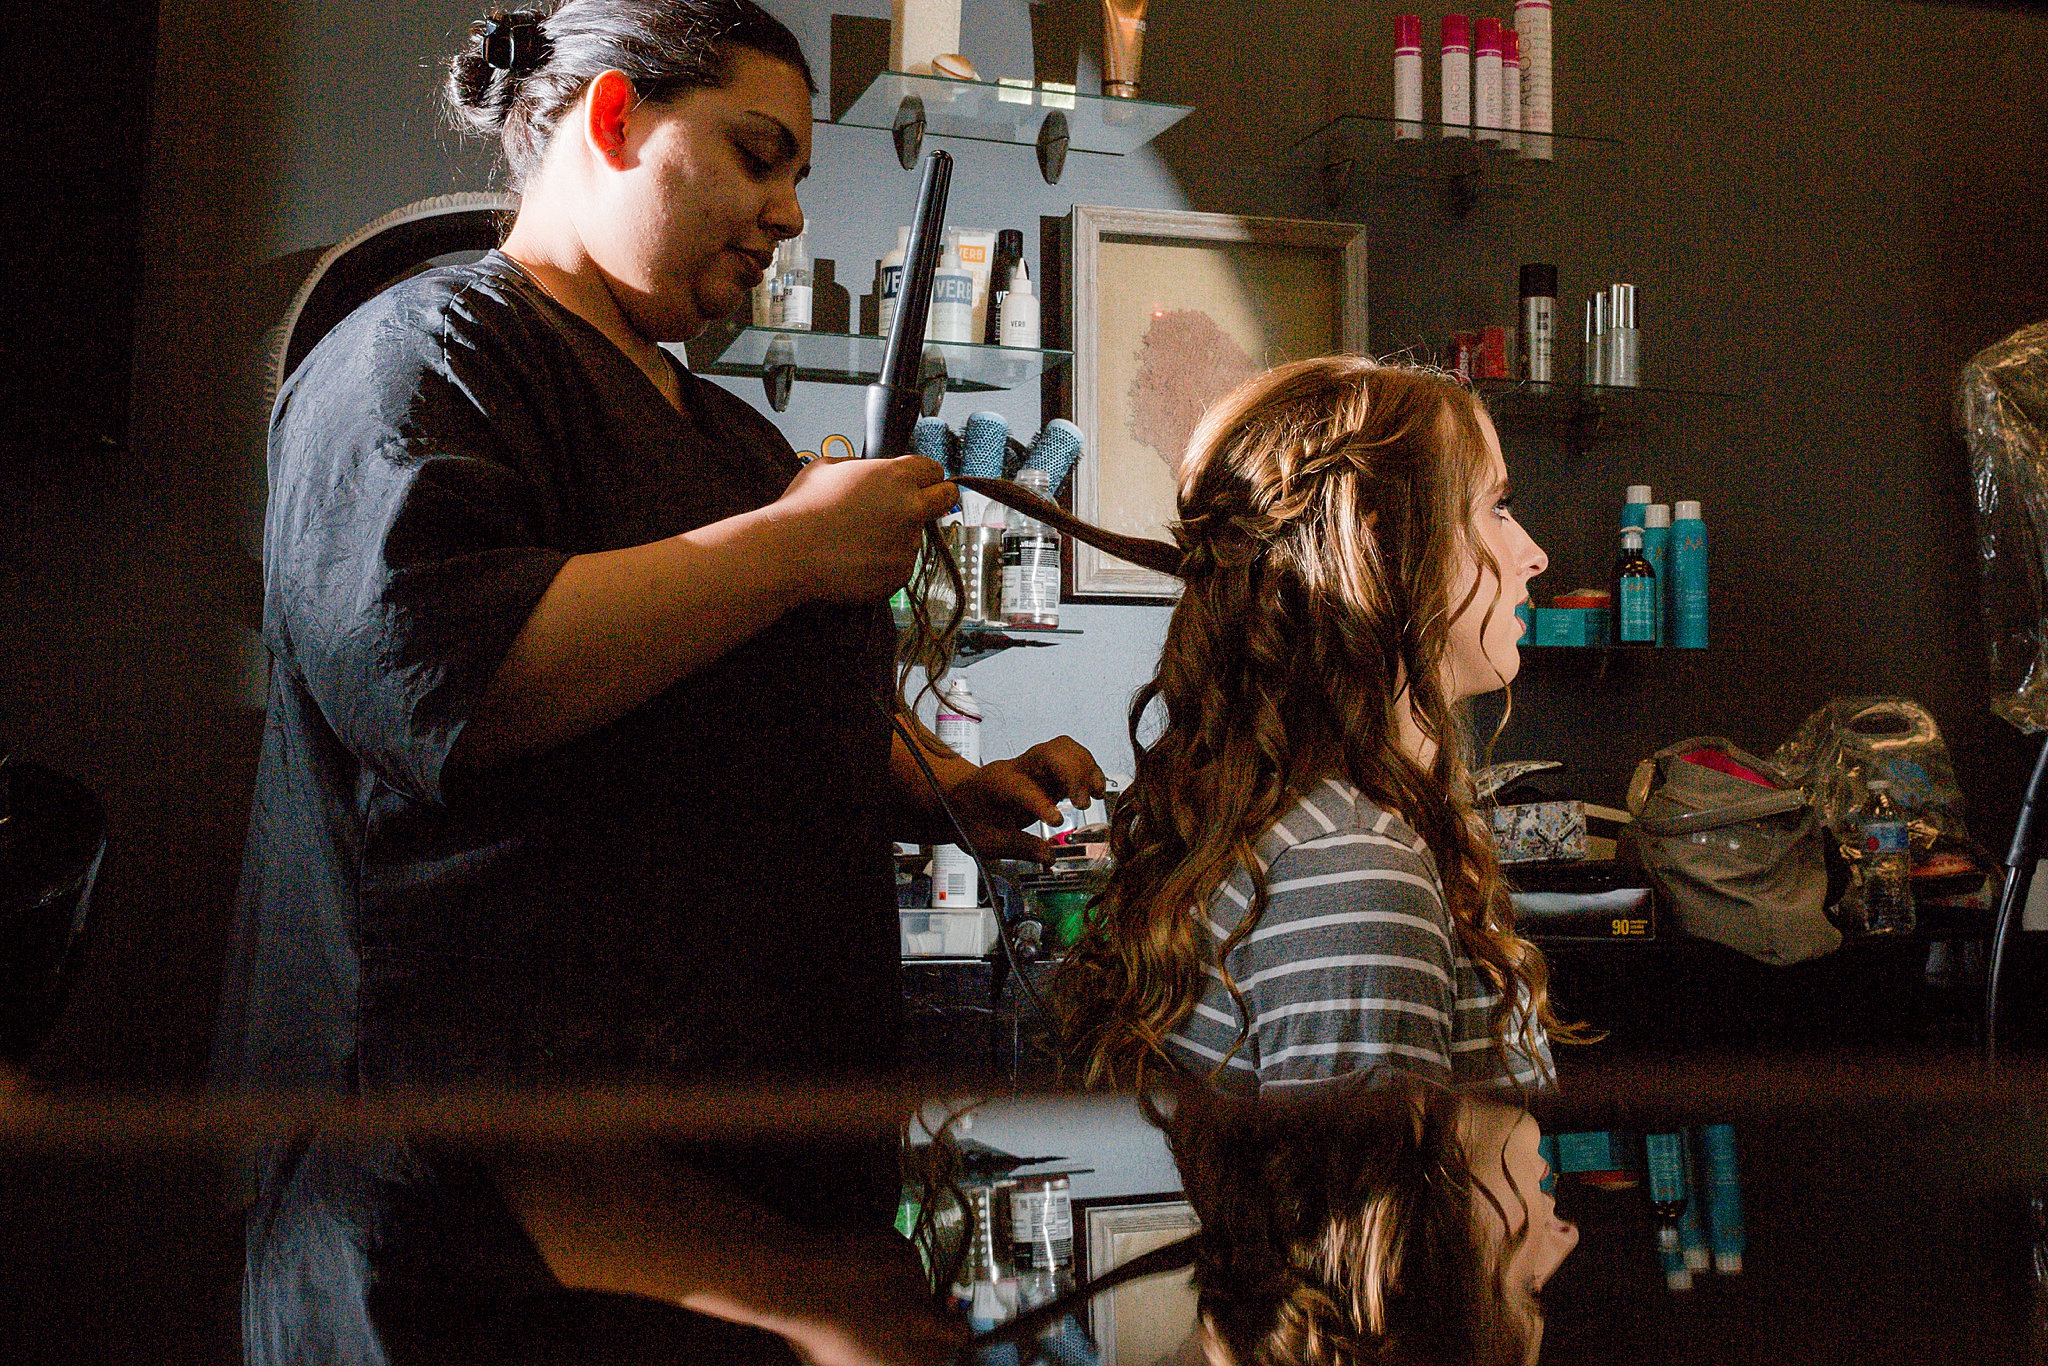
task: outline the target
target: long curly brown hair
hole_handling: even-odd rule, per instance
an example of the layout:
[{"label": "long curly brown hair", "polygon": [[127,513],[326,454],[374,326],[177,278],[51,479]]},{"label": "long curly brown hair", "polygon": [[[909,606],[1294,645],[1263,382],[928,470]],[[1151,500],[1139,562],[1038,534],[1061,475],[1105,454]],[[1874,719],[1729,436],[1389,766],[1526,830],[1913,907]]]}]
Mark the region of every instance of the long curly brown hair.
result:
[{"label": "long curly brown hair", "polygon": [[[1269,896],[1254,844],[1310,787],[1336,776],[1407,821],[1437,858],[1448,906],[1466,951],[1498,991],[1490,1032],[1504,1060],[1518,1015],[1570,1040],[1551,1010],[1542,955],[1518,935],[1491,841],[1471,805],[1467,726],[1445,683],[1449,626],[1502,572],[1470,525],[1491,457],[1476,397],[1443,373],[1338,355],[1284,365],[1251,380],[1215,405],[1196,430],[1181,474],[1177,527],[1185,589],[1172,616],[1156,676],[1136,693],[1128,718],[1137,767],[1111,822],[1112,875],[1055,979],[1055,1014],[1065,1055],[1091,1084],[1138,1086],[1200,997],[1210,952],[1200,916],[1216,889],[1240,865],[1250,872],[1256,896],[1234,934],[1213,955],[1218,963],[1258,925]],[[1401,707],[1434,749],[1425,766],[1402,747]],[[1483,571],[1461,601],[1453,601],[1462,571],[1476,559]],[[1513,606],[1497,600],[1485,605],[1486,619]],[[1225,977],[1248,1028],[1244,998]]]},{"label": "long curly brown hair", "polygon": [[1449,1090],[1410,1079],[1367,1090],[1350,1087],[1324,1101],[1232,1098],[1190,1078],[1179,1083],[1172,1117],[1159,1117],[1200,1225],[1193,1267],[1201,1321],[1237,1366],[1516,1366],[1527,1357],[1534,1325],[1514,1304],[1503,1270],[1525,1233],[1501,1241],[1488,1234],[1477,1201],[1491,1202],[1509,1229],[1521,1222],[1475,1179],[1461,1119],[1461,1100]]}]

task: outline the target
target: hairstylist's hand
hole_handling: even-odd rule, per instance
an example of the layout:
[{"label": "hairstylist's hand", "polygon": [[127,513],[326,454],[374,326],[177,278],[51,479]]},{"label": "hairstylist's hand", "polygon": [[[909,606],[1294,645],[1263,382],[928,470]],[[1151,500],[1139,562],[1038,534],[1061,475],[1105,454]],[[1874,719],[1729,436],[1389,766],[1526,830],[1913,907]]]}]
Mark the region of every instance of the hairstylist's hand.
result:
[{"label": "hairstylist's hand", "polygon": [[926,526],[958,503],[957,491],[938,464],[919,455],[886,460],[821,457],[810,462],[766,513],[787,531],[788,568],[799,600],[870,600],[889,596],[909,580]]},{"label": "hairstylist's hand", "polygon": [[933,1302],[915,1251],[905,1239],[887,1233],[870,1238],[852,1238],[838,1250],[820,1256],[815,1265],[817,1279],[812,1288],[817,1299],[832,1308],[807,1322],[790,1340],[810,1366],[952,1366],[968,1336],[965,1323],[942,1315]]},{"label": "hairstylist's hand", "polygon": [[993,762],[965,775],[948,790],[946,797],[984,859],[1010,858],[1049,863],[1054,858],[1053,845],[1020,829],[1037,820],[1057,825],[1062,819],[1057,803],[1064,798],[1081,807],[1106,793],[1106,778],[1090,752],[1070,737],[1063,736],[1034,746],[1014,759]]}]

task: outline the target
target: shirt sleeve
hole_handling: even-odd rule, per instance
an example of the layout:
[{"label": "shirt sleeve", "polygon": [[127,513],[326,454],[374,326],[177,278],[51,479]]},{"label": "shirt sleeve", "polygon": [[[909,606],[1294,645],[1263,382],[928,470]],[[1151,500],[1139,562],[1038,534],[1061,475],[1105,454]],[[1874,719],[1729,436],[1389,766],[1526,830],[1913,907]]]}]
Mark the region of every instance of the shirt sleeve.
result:
[{"label": "shirt sleeve", "polygon": [[1454,948],[1449,922],[1432,869],[1417,853],[1394,837],[1358,832],[1295,847],[1275,859],[1269,870],[1269,906],[1257,930],[1231,954],[1230,968],[1252,1007],[1262,1087],[1290,1087],[1386,1068],[1450,1080],[1455,999]]},{"label": "shirt sleeve", "polygon": [[272,491],[266,530],[266,638],[278,662],[298,675],[340,743],[377,776],[415,800],[439,801],[445,760],[508,649],[569,553],[550,545],[549,447],[556,441],[533,396],[540,389],[483,316],[471,309],[456,319],[353,317],[318,349],[282,396],[271,431]]}]

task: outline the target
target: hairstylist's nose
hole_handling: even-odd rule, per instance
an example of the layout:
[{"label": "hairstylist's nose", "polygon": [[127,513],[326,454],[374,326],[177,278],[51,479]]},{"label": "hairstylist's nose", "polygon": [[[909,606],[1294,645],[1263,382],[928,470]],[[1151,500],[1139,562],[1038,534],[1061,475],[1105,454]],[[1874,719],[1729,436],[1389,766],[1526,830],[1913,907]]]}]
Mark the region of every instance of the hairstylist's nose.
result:
[{"label": "hairstylist's nose", "polygon": [[778,240],[795,237],[803,230],[806,218],[793,187],[778,187],[764,207],[761,220],[763,226]]}]

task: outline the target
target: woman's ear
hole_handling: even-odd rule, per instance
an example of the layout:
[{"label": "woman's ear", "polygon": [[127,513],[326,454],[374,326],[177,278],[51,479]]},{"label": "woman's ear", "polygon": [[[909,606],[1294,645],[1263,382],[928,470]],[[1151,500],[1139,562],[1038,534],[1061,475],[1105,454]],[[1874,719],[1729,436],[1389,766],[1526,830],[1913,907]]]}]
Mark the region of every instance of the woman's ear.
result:
[{"label": "woman's ear", "polygon": [[601,164],[617,169],[625,169],[629,154],[629,116],[638,103],[638,97],[628,77],[621,71],[613,69],[601,73],[591,81],[581,102],[583,139],[592,156]]}]

